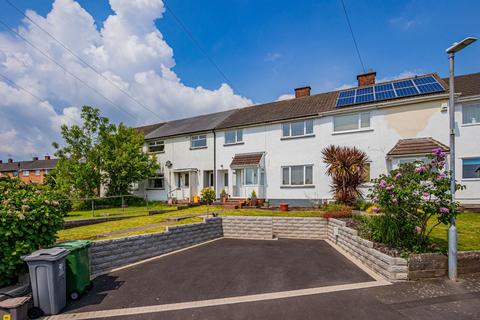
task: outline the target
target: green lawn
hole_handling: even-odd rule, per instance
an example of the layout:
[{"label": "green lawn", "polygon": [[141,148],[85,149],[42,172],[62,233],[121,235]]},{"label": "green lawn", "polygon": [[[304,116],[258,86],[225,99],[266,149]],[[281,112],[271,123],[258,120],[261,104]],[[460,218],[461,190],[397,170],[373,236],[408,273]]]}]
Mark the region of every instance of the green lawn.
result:
[{"label": "green lawn", "polygon": [[[165,219],[169,217],[192,214],[214,212],[220,215],[235,215],[258,216],[280,216],[303,217],[318,217],[322,213],[318,211],[297,211],[283,212],[253,209],[229,210],[225,210],[220,206],[198,206],[156,215],[146,216],[144,211],[141,216],[134,216],[134,212],[126,212],[122,214],[125,215],[133,214],[132,218],[123,220],[106,222],[85,226],[58,231],[58,241],[78,239],[87,239],[94,240],[114,238],[140,234],[164,231],[166,229],[166,225],[147,227],[144,229],[132,231],[128,229],[151,225],[155,224],[166,223]],[[201,218],[195,217],[173,222],[169,222],[168,225],[182,224],[189,223],[200,222]],[[96,237],[105,233],[116,232],[114,236],[100,237]],[[85,216],[84,212],[77,212],[74,217]],[[164,209],[160,205],[157,209]],[[121,214],[114,216],[121,216]],[[125,230],[125,232],[120,231]]]},{"label": "green lawn", "polygon": [[[457,218],[458,246],[460,251],[476,250],[480,250],[480,213],[466,212],[458,215]],[[440,245],[445,248],[448,246],[447,238],[448,232],[448,226],[444,225],[440,225],[432,231],[430,236],[434,241]]]},{"label": "green lawn", "polygon": [[174,210],[177,208],[159,203],[148,206],[133,206],[125,208],[112,208],[95,210],[93,214],[91,210],[75,211],[70,212],[64,220],[71,220],[93,218],[99,218],[109,216],[121,217],[122,216],[139,216],[147,214],[151,210]]}]

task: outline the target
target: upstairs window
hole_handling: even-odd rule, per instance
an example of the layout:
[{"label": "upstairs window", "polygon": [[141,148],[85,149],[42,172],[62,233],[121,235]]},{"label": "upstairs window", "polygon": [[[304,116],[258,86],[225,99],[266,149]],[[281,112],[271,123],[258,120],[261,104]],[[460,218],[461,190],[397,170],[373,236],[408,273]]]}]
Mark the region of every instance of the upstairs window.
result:
[{"label": "upstairs window", "polygon": [[462,112],[463,124],[480,124],[480,104],[476,104],[474,105],[464,105],[462,108]]},{"label": "upstairs window", "polygon": [[351,131],[370,128],[370,112],[362,112],[360,113],[355,113],[351,114],[334,116],[333,118],[334,126],[334,132]]},{"label": "upstairs window", "polygon": [[308,119],[310,120],[291,122],[282,124],[282,137],[284,138],[295,137],[299,137],[304,136],[313,135],[313,119]]},{"label": "upstairs window", "polygon": [[313,165],[300,165],[298,166],[288,166],[282,167],[282,185],[287,186],[296,186],[309,185],[313,185]]},{"label": "upstairs window", "polygon": [[164,141],[152,141],[148,143],[148,152],[154,153],[159,152],[164,152],[165,148],[165,146]]},{"label": "upstairs window", "polygon": [[192,149],[199,148],[203,148],[207,147],[207,140],[206,135],[194,135],[196,136],[191,136],[191,147]]},{"label": "upstairs window", "polygon": [[476,158],[462,159],[462,169],[463,173],[462,177],[465,179],[476,179],[480,178],[480,157]]},{"label": "upstairs window", "polygon": [[225,144],[234,144],[236,143],[243,142],[243,130],[241,129],[239,129],[237,130],[226,131],[225,134]]}]

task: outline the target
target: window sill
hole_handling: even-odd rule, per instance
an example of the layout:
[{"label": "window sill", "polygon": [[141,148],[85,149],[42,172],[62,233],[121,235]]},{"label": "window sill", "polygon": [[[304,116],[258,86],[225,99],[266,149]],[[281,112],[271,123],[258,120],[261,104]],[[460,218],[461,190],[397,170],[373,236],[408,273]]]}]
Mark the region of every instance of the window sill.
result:
[{"label": "window sill", "polygon": [[315,188],[315,185],[283,185],[279,187],[282,189],[293,189],[310,188]]},{"label": "window sill", "polygon": [[460,180],[464,181],[468,181],[466,182],[473,181],[480,181],[480,178],[463,178]]},{"label": "window sill", "polygon": [[475,122],[477,123],[470,123],[462,124],[462,127],[467,127],[476,126],[480,126],[480,122]]},{"label": "window sill", "polygon": [[148,154],[162,154],[166,152],[164,151],[158,151],[154,152],[148,152]]},{"label": "window sill", "polygon": [[165,190],[165,188],[148,188],[147,186],[146,190]]},{"label": "window sill", "polygon": [[281,140],[289,140],[298,139],[307,138],[311,138],[315,137],[315,134],[307,134],[309,135],[295,136],[285,137],[281,137],[280,141]]},{"label": "window sill", "polygon": [[190,147],[190,150],[196,150],[203,149],[207,149],[207,146],[202,146],[204,147]]},{"label": "window sill", "polygon": [[350,130],[344,131],[332,132],[332,135],[336,135],[345,134],[355,133],[370,132],[374,130],[375,129],[369,128],[367,129]]},{"label": "window sill", "polygon": [[245,144],[243,141],[242,142],[230,143],[226,143],[222,145],[226,147],[227,146],[229,146],[241,145]]}]

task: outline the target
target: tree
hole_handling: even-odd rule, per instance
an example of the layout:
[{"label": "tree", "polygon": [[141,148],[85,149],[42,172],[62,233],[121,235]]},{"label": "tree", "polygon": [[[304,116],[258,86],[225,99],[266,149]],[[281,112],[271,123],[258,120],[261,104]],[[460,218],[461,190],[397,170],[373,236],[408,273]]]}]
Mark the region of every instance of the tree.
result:
[{"label": "tree", "polygon": [[323,160],[327,165],[327,173],[332,179],[331,188],[337,201],[347,205],[351,205],[355,203],[356,199],[362,195],[359,187],[366,182],[366,164],[368,160],[366,153],[354,147],[343,147],[331,145],[322,150]]},{"label": "tree", "polygon": [[112,131],[103,133],[100,146],[101,162],[101,168],[104,173],[102,182],[107,186],[107,195],[121,195],[129,193],[132,183],[142,180],[149,176],[153,176],[158,168],[156,162],[155,158],[149,156],[148,154],[141,152],[144,141],[143,136],[134,129],[121,124]]},{"label": "tree", "polygon": [[[450,192],[450,171],[445,170],[446,156],[441,148],[436,148],[429,157],[429,161],[425,163],[420,161],[400,165],[398,169],[392,171],[387,175],[381,175],[375,182],[371,196],[373,201],[379,205],[382,215],[375,218],[371,227],[374,240],[393,246],[417,250],[424,250],[429,241],[428,237],[434,228],[440,224],[448,224],[452,216],[457,215],[458,203],[452,202]],[[456,189],[463,189],[464,186],[457,184]],[[429,227],[429,221],[433,222]]]},{"label": "tree", "polygon": [[106,187],[108,195],[128,194],[131,183],[142,180],[154,174],[158,167],[155,160],[142,152],[143,136],[132,128],[129,128],[122,124],[116,125],[110,123],[108,118],[101,116],[99,110],[85,105],[81,111],[82,125],[62,126],[62,136],[64,140],[64,146],[60,147],[58,143],[53,144],[57,150],[55,154],[60,160],[48,180],[49,184],[73,197],[91,197],[100,195],[100,188],[102,184]]}]

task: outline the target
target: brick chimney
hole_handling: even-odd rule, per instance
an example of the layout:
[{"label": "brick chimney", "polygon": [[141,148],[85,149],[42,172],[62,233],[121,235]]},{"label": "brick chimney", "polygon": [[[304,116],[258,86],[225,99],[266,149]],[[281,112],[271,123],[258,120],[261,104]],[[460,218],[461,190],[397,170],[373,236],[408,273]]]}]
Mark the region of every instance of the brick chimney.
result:
[{"label": "brick chimney", "polygon": [[310,92],[311,88],[310,86],[304,86],[306,87],[295,88],[295,98],[303,97],[308,96],[310,96]]},{"label": "brick chimney", "polygon": [[38,157],[33,157],[32,159],[33,161],[37,161],[38,159]]},{"label": "brick chimney", "polygon": [[364,86],[372,85],[375,84],[376,72],[374,71],[367,71],[369,72],[357,75],[358,85],[359,87]]},{"label": "brick chimney", "polygon": [[11,158],[9,158],[8,161],[8,163],[13,163],[13,159]]},{"label": "brick chimney", "polygon": [[4,161],[0,159],[0,164],[4,163],[2,162]]},{"label": "brick chimney", "polygon": [[46,160],[50,160],[52,158],[48,155],[45,155],[44,159]]}]

